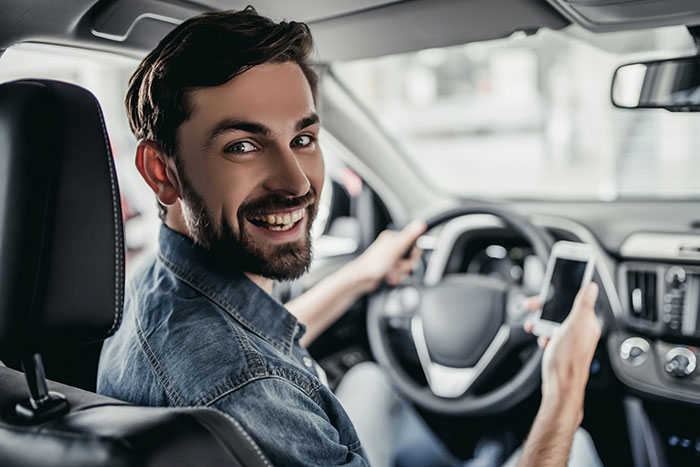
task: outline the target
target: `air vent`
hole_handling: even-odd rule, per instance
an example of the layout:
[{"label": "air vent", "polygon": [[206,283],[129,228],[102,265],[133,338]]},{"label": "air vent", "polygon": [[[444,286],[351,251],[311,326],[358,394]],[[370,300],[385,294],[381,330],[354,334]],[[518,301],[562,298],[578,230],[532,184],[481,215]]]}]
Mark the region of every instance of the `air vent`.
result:
[{"label": "air vent", "polygon": [[655,271],[639,271],[631,270],[627,272],[628,297],[629,309],[633,317],[654,323],[657,319],[657,275]]}]

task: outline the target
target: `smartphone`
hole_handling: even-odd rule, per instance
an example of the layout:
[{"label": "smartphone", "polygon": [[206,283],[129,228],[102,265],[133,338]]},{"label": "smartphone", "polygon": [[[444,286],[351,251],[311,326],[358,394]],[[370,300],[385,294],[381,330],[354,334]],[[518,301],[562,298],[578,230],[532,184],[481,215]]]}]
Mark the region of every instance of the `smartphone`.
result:
[{"label": "smartphone", "polygon": [[534,322],[533,333],[538,336],[550,337],[556,329],[567,317],[572,307],[578,291],[592,280],[595,264],[595,252],[591,245],[580,243],[561,241],[553,245],[545,273],[543,285],[540,296],[541,307]]}]

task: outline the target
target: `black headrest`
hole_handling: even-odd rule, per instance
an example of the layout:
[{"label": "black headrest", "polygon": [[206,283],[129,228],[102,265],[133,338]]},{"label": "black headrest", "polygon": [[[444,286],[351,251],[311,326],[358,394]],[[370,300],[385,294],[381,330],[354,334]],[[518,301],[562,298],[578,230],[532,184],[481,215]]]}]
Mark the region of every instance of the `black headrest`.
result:
[{"label": "black headrest", "polygon": [[19,80],[0,85],[0,348],[5,352],[40,352],[66,344],[79,344],[103,339],[115,332],[120,323],[123,302],[124,262],[122,220],[119,191],[110,147],[100,107],[94,96],[78,86],[50,80]]}]

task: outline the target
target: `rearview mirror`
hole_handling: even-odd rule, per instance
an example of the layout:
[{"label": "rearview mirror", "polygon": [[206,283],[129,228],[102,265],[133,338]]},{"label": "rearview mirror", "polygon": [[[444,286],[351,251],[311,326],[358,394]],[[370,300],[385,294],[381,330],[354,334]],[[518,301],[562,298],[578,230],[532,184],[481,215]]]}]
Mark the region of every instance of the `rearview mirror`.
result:
[{"label": "rearview mirror", "polygon": [[677,112],[700,112],[700,56],[629,64],[619,67],[614,74],[611,95],[613,104],[617,107],[630,109],[639,108],[661,108]]}]

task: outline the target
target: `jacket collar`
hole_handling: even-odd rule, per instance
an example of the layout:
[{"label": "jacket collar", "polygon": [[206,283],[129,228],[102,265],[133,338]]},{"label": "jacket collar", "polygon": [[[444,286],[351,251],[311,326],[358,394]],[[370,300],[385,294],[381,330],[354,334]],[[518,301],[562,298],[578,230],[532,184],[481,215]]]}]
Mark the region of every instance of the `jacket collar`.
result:
[{"label": "jacket collar", "polygon": [[223,271],[213,266],[207,250],[193,242],[190,238],[162,225],[160,230],[158,258],[167,268],[181,280],[197,290],[223,309],[244,327],[289,355],[295,341],[303,335],[305,328],[281,303],[258,286],[241,272],[231,271]]}]

